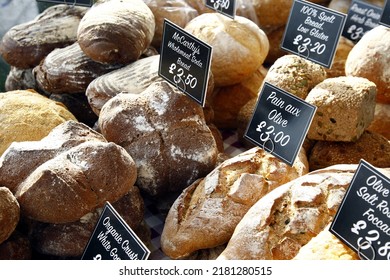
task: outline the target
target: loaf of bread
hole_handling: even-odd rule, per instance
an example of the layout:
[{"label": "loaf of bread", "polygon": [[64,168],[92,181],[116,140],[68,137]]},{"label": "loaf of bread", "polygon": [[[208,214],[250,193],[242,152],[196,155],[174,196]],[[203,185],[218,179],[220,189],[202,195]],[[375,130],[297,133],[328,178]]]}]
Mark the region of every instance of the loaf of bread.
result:
[{"label": "loaf of bread", "polygon": [[377,85],[377,93],[376,100],[381,103],[390,103],[390,71],[388,71],[390,64],[390,40],[388,39],[390,36],[390,28],[386,27],[383,25],[378,25],[378,26],[368,31],[364,35],[356,44],[349,53],[345,66],[345,72],[347,76],[364,77]]},{"label": "loaf of bread", "polygon": [[20,206],[17,200],[10,190],[6,187],[0,186],[0,226],[1,224],[0,231],[0,244],[9,238],[16,228],[19,222],[20,218]]},{"label": "loaf of bread", "polygon": [[153,83],[137,97],[127,94],[119,94],[108,101],[103,107],[99,116],[99,127],[106,139],[124,147],[136,162],[138,173],[136,185],[142,190],[153,196],[175,191],[181,191],[197,179],[204,176],[213,169],[219,152],[213,135],[206,124],[202,108],[199,104],[175,88],[163,81]]},{"label": "loaf of bread", "polygon": [[263,81],[267,82],[292,94],[302,99],[305,99],[312,88],[313,88],[318,84],[326,79],[326,72],[325,68],[296,55],[284,55],[276,60],[272,66],[269,69]]},{"label": "loaf of bread", "polygon": [[0,43],[0,54],[8,64],[23,69],[32,68],[39,64],[42,59],[54,49],[64,47],[73,43],[77,40],[77,30],[81,19],[89,8],[78,6],[72,6],[65,4],[50,6],[34,19],[25,23],[16,25],[5,33]]},{"label": "loaf of bread", "polygon": [[309,165],[311,170],[321,169],[336,164],[358,164],[362,158],[376,167],[383,168],[390,167],[390,141],[380,134],[373,132],[366,131],[354,142],[317,141],[312,148],[308,157],[309,159]]},{"label": "loaf of bread", "polygon": [[323,230],[330,222],[336,213],[339,206],[356,170],[357,165],[338,165],[315,171],[302,176],[277,188],[261,198],[257,203],[252,206],[237,226],[226,248],[217,259],[219,260],[226,259],[252,259],[285,260],[294,258],[300,249]]},{"label": "loaf of bread", "polygon": [[5,151],[12,142],[17,141],[30,141],[39,140],[46,136],[53,128],[62,123],[69,120],[76,120],[73,114],[62,104],[49,99],[41,95],[34,91],[24,90],[17,90],[0,93],[0,155]]},{"label": "loaf of bread", "polygon": [[330,223],[319,234],[311,239],[306,245],[302,246],[298,253],[292,260],[358,260],[359,258],[355,252],[339,239],[329,231]]},{"label": "loaf of bread", "polygon": [[15,230],[7,240],[0,244],[0,260],[32,260],[32,251],[30,241],[26,235],[17,230]]},{"label": "loaf of bread", "polygon": [[11,66],[6,78],[5,82],[4,87],[6,91],[23,90],[29,90],[27,89],[38,91],[38,90],[33,72],[33,68],[23,69],[12,66]]},{"label": "loaf of bread", "polygon": [[81,48],[92,60],[103,63],[116,64],[114,63],[125,64],[137,60],[148,47],[151,43],[155,32],[155,22],[153,13],[142,0],[105,0],[107,1],[96,2],[87,12],[82,19],[78,27],[77,34],[77,40]]},{"label": "loaf of bread", "polygon": [[389,140],[390,140],[390,104],[376,103],[374,117],[373,121],[371,123],[367,129],[367,130],[378,133],[384,136]]},{"label": "loaf of bread", "polygon": [[171,258],[176,259],[185,257],[200,249],[212,248],[226,243],[230,238],[236,226],[248,210],[262,197],[279,186],[308,173],[308,165],[306,155],[301,151],[293,166],[288,165],[260,148],[256,147],[225,161],[218,166],[203,179],[199,179],[181,193],[172,206],[167,216],[161,238],[161,247],[164,253]]},{"label": "loaf of bread", "polygon": [[58,48],[49,53],[33,71],[37,85],[41,91],[48,93],[67,93],[69,94],[80,93],[84,94],[89,83],[96,78],[104,74],[121,67],[123,65],[115,64],[104,64],[94,61],[83,52],[77,42],[63,48]]},{"label": "loaf of bread", "polygon": [[[70,223],[56,224],[31,221],[28,226],[28,231],[32,246],[35,251],[41,254],[65,258],[74,257],[72,258],[81,257],[86,247],[96,225],[101,215],[103,208],[96,208],[91,212],[83,216],[77,221]],[[112,204],[112,206],[124,220],[129,227],[134,230],[140,225],[144,214],[144,203],[138,188],[134,186],[121,198]]]},{"label": "loaf of bread", "polygon": [[234,20],[218,13],[204,13],[194,18],[183,28],[188,32],[204,42],[212,46],[213,50],[211,65],[211,70],[213,74],[216,87],[231,85],[239,83],[248,78],[262,65],[269,51],[269,44],[268,39],[264,32],[255,23],[248,19],[237,15]]},{"label": "loaf of bread", "polygon": [[310,140],[338,141],[344,141],[348,142],[357,140],[370,124],[374,117],[376,92],[377,94],[376,85],[365,78],[339,76],[341,77],[329,78],[318,84],[311,90],[305,100],[318,108],[317,109],[309,130],[307,136]]}]

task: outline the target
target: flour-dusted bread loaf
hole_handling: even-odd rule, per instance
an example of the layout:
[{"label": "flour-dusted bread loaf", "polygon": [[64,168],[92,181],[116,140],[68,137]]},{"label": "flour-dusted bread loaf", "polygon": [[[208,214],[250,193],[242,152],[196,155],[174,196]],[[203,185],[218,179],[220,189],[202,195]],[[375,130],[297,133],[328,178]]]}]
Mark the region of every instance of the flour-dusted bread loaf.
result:
[{"label": "flour-dusted bread loaf", "polygon": [[88,11],[82,19],[77,30],[77,40],[85,54],[95,61],[103,63],[116,63],[125,64],[137,60],[148,47],[151,43],[155,32],[155,22],[153,13],[142,0],[105,0],[107,1],[96,2]]},{"label": "flour-dusted bread loaf", "polygon": [[362,158],[377,168],[386,168],[390,167],[390,142],[386,137],[374,132],[365,131],[355,142],[317,141],[312,148],[310,154],[308,155],[309,161],[309,165],[311,170],[321,169],[336,164],[358,164]]},{"label": "flour-dusted bread loaf", "polygon": [[390,103],[390,71],[388,70],[390,66],[390,28],[383,26],[385,25],[380,25],[365,33],[363,37],[356,44],[349,53],[345,66],[345,72],[347,76],[363,77],[366,78],[377,85],[377,93],[376,100],[381,103]]},{"label": "flour-dusted bread loaf", "polygon": [[38,141],[22,141],[12,143],[8,149],[3,154],[0,158],[0,184],[5,186],[15,193],[18,186],[31,173],[39,166],[48,160],[69,149],[87,141],[102,142],[106,142],[105,138],[100,134],[83,124],[75,121],[69,120],[57,126],[45,137]]},{"label": "flour-dusted bread loaf", "polygon": [[88,86],[86,90],[86,94],[89,103],[93,111],[98,115],[100,114],[100,110],[107,101],[118,94],[124,92],[137,95],[147,88],[150,84],[157,80],[162,81],[162,79],[158,74],[160,55],[154,55],[146,58],[142,58],[123,67],[100,76],[93,80]]},{"label": "flour-dusted bread loaf", "polygon": [[200,179],[184,190],[174,203],[169,211],[161,237],[161,248],[168,257],[176,259],[185,257],[200,249],[212,248],[226,243],[230,238],[236,226],[248,210],[264,195],[281,185],[308,173],[308,162],[305,154],[301,151],[293,166],[288,165],[260,148],[256,147],[225,161],[217,167],[204,178]]},{"label": "flour-dusted bread loaf", "polygon": [[263,81],[267,82],[292,94],[302,99],[305,99],[312,88],[313,88],[318,84],[326,79],[326,72],[325,68],[315,63],[309,61],[296,55],[284,55],[276,60],[272,66],[269,69]]},{"label": "flour-dusted bread loaf", "polygon": [[103,107],[99,116],[99,126],[106,139],[123,146],[136,162],[138,173],[136,185],[142,190],[154,196],[173,191],[180,191],[197,179],[204,176],[213,169],[219,152],[214,137],[206,123],[203,112],[202,107],[190,98],[164,81],[154,83],[137,97],[127,94],[120,94],[108,101]]},{"label": "flour-dusted bread loaf", "polygon": [[80,93],[84,94],[90,82],[96,78],[104,74],[121,67],[121,65],[115,64],[104,64],[94,61],[83,52],[77,42],[73,43],[73,44],[63,48],[58,48],[49,53],[33,71],[38,86],[43,92],[50,93]]},{"label": "flour-dusted bread loaf", "polygon": [[62,47],[72,44],[77,40],[77,31],[80,20],[85,14],[88,8],[84,7],[67,5],[68,4],[60,4],[48,8],[34,19],[28,22],[16,25],[5,33],[0,43],[0,54],[8,64],[23,69],[32,68],[39,64],[41,60],[55,48]]},{"label": "flour-dusted bread loaf", "polygon": [[376,103],[375,109],[374,118],[367,130],[378,133],[384,136],[389,140],[390,140],[390,104]]},{"label": "flour-dusted bread loaf", "polygon": [[6,91],[23,90],[33,90],[38,91],[38,90],[33,72],[33,68],[23,69],[12,66],[11,66],[8,74],[5,81],[4,87]]},{"label": "flour-dusted bread loaf", "polygon": [[237,15],[234,20],[218,13],[206,13],[198,16],[193,19],[183,28],[188,32],[204,42],[212,46],[213,50],[211,65],[211,70],[213,74],[216,87],[225,86],[239,83],[248,78],[262,65],[269,51],[269,43],[266,34],[255,23],[248,19]]},{"label": "flour-dusted bread loaf", "polygon": [[75,116],[62,104],[54,101],[34,91],[26,90],[17,90],[0,93],[0,155],[5,151],[12,142],[19,141],[32,141],[39,140],[46,136],[51,130],[60,124],[70,120],[76,121]]},{"label": "flour-dusted bread loaf", "polygon": [[19,222],[20,218],[20,206],[17,200],[10,190],[6,187],[0,186],[0,240],[0,244],[9,238],[16,228]]},{"label": "flour-dusted bread loaf", "polygon": [[311,239],[306,245],[302,246],[298,253],[292,260],[358,260],[359,258],[358,254],[356,253],[344,243],[329,231],[330,223],[319,234]]},{"label": "flour-dusted bread loaf", "polygon": [[356,141],[370,124],[374,117],[375,105],[375,100],[377,91],[374,83],[365,78],[339,76],[341,77],[329,78],[318,84],[311,90],[305,100],[318,108],[316,112],[307,135],[310,140],[336,141]]},{"label": "flour-dusted bread loaf", "polygon": [[306,244],[326,227],[334,217],[355,172],[357,165],[337,165],[312,172],[298,178],[275,189],[259,200],[246,214],[237,226],[226,248],[217,259],[263,259],[274,260],[278,259],[285,260],[294,258],[302,246]]},{"label": "flour-dusted bread loaf", "polygon": [[[82,217],[77,221],[70,223],[57,224],[49,223],[44,223],[33,221],[27,222],[28,233],[33,249],[40,254],[65,258],[80,258],[83,252],[86,247],[96,225],[101,215],[103,208],[99,207]],[[138,228],[143,219],[144,211],[144,203],[138,188],[134,185],[127,194],[111,205],[124,220],[129,227],[134,230]]]}]

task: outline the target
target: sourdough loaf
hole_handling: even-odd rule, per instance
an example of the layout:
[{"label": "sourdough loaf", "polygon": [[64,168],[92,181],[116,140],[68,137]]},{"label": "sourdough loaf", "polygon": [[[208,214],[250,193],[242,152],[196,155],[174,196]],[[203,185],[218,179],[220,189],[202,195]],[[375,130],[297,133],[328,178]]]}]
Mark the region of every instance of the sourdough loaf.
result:
[{"label": "sourdough loaf", "polygon": [[8,64],[23,69],[32,68],[39,64],[42,59],[54,49],[69,45],[77,41],[77,29],[80,21],[88,9],[86,7],[72,6],[65,4],[60,4],[48,8],[31,21],[14,26],[4,35],[0,43],[0,54]]},{"label": "sourdough loaf", "polygon": [[103,107],[99,116],[99,126],[106,139],[124,147],[129,154],[133,157],[137,165],[138,175],[136,185],[142,190],[153,196],[160,195],[167,192],[180,191],[197,179],[204,176],[213,169],[219,152],[213,135],[207,125],[204,116],[202,107],[193,100],[164,81],[153,83],[137,97],[127,94],[119,94],[108,101]]},{"label": "sourdough loaf", "polygon": [[7,187],[0,186],[0,226],[1,224],[0,231],[0,244],[9,238],[16,228],[19,222],[20,218],[20,206],[14,195],[12,193]]},{"label": "sourdough loaf", "polygon": [[201,249],[206,249],[225,244],[230,239],[235,227],[250,208],[258,200],[272,190],[283,184],[308,173],[308,166],[306,155],[301,151],[293,166],[288,165],[260,148],[256,147],[225,161],[217,167],[204,178],[198,180],[183,191],[173,204],[167,216],[161,238],[161,247],[165,254],[171,258],[176,259],[186,257]]},{"label": "sourdough loaf", "polygon": [[97,2],[89,9],[80,22],[77,32],[77,40],[85,54],[93,60],[103,63],[114,63],[125,64],[137,60],[148,47],[151,43],[155,32],[155,22],[153,13],[142,0],[106,0],[108,1]]},{"label": "sourdough loaf", "polygon": [[278,259],[284,260],[294,258],[302,246],[308,243],[311,239],[322,231],[330,222],[336,213],[338,208],[355,172],[357,165],[337,165],[311,172],[281,186],[272,191],[259,200],[246,214],[237,226],[226,248],[217,259],[228,259]]}]

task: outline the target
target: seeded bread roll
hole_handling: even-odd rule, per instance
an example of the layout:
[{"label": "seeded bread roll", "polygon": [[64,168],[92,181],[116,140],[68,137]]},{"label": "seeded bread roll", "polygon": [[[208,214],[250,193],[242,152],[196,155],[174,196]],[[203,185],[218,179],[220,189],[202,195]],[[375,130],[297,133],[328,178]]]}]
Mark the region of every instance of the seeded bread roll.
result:
[{"label": "seeded bread roll", "polygon": [[274,260],[286,260],[294,258],[302,247],[326,227],[334,217],[355,172],[357,165],[338,165],[315,171],[300,177],[273,190],[254,204],[237,226],[226,248],[216,260],[222,260],[226,259],[245,260],[263,259]]},{"label": "seeded bread roll", "polygon": [[339,239],[329,231],[330,225],[329,223],[318,235],[314,237],[305,245],[300,249],[298,253],[293,259],[296,260],[358,260],[359,258],[355,252]]},{"label": "seeded bread roll", "polygon": [[71,45],[63,48],[58,48],[49,53],[33,71],[38,87],[43,91],[47,93],[80,93],[84,94],[85,91],[90,82],[96,78],[104,74],[121,67],[121,65],[102,64],[94,61],[84,54],[77,42],[76,42]]},{"label": "seeded bread roll", "polygon": [[0,226],[1,224],[0,231],[0,244],[9,238],[16,228],[20,219],[20,206],[17,200],[10,190],[6,187],[0,186]]},{"label": "seeded bread roll", "polygon": [[80,21],[89,8],[64,4],[53,6],[48,8],[31,21],[14,26],[4,35],[0,43],[0,54],[8,64],[23,69],[32,68],[39,64],[42,59],[54,49],[64,47],[77,41],[77,29]]},{"label": "seeded bread roll", "polygon": [[[312,148],[309,157],[309,165],[311,170],[321,169],[336,164],[358,164],[362,158],[376,167],[383,168],[390,167],[390,141],[382,135],[372,132],[366,131],[354,142],[317,141]],[[367,147],[371,147],[368,150]]]},{"label": "seeded bread roll", "polygon": [[390,64],[390,28],[384,26],[384,25],[380,25],[363,34],[364,35],[348,54],[345,66],[345,72],[347,76],[363,77],[376,84],[377,90],[376,100],[381,103],[390,103],[390,70],[389,72]]},{"label": "seeded bread roll", "polygon": [[302,99],[305,99],[311,89],[321,82],[326,79],[326,72],[325,68],[317,64],[295,55],[284,55],[276,60],[274,64],[270,67],[263,81],[274,85]]},{"label": "seeded bread roll", "polygon": [[329,78],[318,84],[312,89],[306,98],[306,101],[318,107],[307,135],[310,140],[336,141],[344,141],[348,142],[357,140],[370,124],[374,117],[376,92],[376,85],[372,82],[364,78],[358,77],[350,77],[340,76],[342,77]]},{"label": "seeded bread roll", "polygon": [[99,127],[106,139],[124,147],[135,160],[138,172],[137,185],[140,189],[153,196],[157,196],[169,192],[181,191],[197,179],[204,176],[214,168],[219,152],[213,135],[206,123],[202,107],[190,98],[166,82],[156,82],[151,85],[137,97],[126,94],[120,94],[108,101],[103,107],[99,116]]},{"label": "seeded bread roll", "polygon": [[211,172],[204,178],[197,181],[183,191],[173,204],[168,214],[161,237],[161,247],[165,254],[174,259],[187,257],[197,250],[216,247],[224,244],[230,239],[235,227],[252,205],[263,196],[272,190],[283,184],[308,173],[308,165],[306,155],[301,151],[297,159],[292,167],[261,149],[256,147],[225,161]]},{"label": "seeded bread roll", "polygon": [[12,142],[19,141],[32,141],[39,140],[46,136],[56,126],[70,120],[76,120],[73,114],[62,104],[49,99],[42,95],[34,91],[26,90],[17,90],[0,93],[0,155],[7,149]]},{"label": "seeded bread roll", "polygon": [[155,21],[153,13],[142,0],[108,0],[100,2],[96,2],[88,11],[82,19],[77,30],[77,40],[85,54],[93,60],[103,63],[114,63],[125,64],[137,60],[148,47],[152,41],[155,30]]},{"label": "seeded bread roll", "polygon": [[264,32],[255,23],[248,19],[237,15],[234,20],[218,13],[205,13],[196,17],[187,24],[184,29],[191,34],[213,47],[213,56],[211,62],[211,70],[213,74],[216,87],[231,85],[239,83],[248,78],[262,65],[269,51],[269,44],[268,39]]}]

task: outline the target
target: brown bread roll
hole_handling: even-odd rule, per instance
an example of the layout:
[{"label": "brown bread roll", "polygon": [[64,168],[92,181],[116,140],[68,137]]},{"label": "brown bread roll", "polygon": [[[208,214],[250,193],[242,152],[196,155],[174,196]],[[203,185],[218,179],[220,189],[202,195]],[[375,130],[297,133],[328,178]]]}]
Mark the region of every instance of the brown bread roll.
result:
[{"label": "brown bread roll", "polygon": [[17,200],[10,190],[6,187],[0,186],[0,226],[1,224],[0,231],[0,244],[9,238],[16,228],[20,219],[20,206]]},{"label": "brown bread roll", "polygon": [[124,147],[135,160],[138,172],[137,185],[141,190],[153,196],[157,196],[169,192],[180,191],[189,185],[198,178],[202,177],[213,169],[219,152],[213,135],[206,123],[202,107],[193,100],[165,82],[155,82],[139,95],[135,97],[128,94],[120,94],[108,101],[103,107],[99,116],[99,126],[106,139]]},{"label": "brown bread roll", "polygon": [[115,64],[115,63],[124,64],[137,60],[148,47],[151,43],[155,32],[155,22],[153,13],[142,0],[108,0],[100,2],[96,2],[88,11],[82,19],[77,30],[77,40],[85,54],[97,62]]},{"label": "brown bread roll", "polygon": [[198,250],[215,247],[226,243],[230,238],[236,226],[253,204],[263,196],[279,186],[303,175],[308,172],[308,163],[305,153],[301,151],[292,167],[261,149],[256,147],[225,161],[217,167],[204,178],[198,180],[184,190],[174,203],[169,211],[161,237],[161,247],[165,254],[174,259],[186,257]]},{"label": "brown bread roll", "polygon": [[80,21],[89,8],[77,6],[72,6],[65,4],[51,6],[31,21],[14,26],[4,35],[0,43],[0,54],[8,64],[23,69],[32,68],[39,64],[42,59],[54,49],[64,47],[77,41],[77,29]]}]

